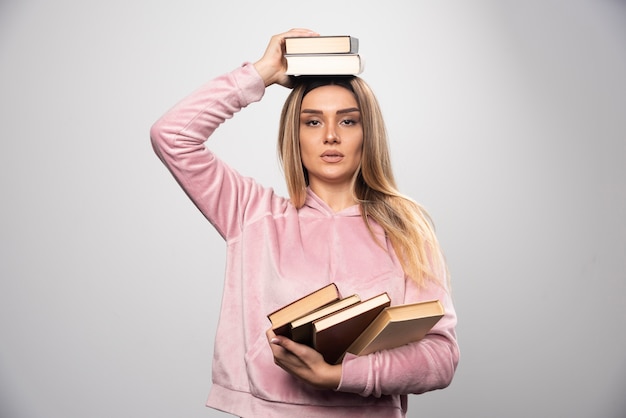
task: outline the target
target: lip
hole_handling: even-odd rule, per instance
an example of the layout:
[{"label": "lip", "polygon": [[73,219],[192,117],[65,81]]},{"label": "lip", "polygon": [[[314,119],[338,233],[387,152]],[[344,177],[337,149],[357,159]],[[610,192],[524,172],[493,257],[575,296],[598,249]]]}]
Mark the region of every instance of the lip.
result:
[{"label": "lip", "polygon": [[344,156],[341,152],[334,150],[328,150],[323,153],[320,156],[323,161],[331,163],[335,163],[341,161],[344,157]]}]

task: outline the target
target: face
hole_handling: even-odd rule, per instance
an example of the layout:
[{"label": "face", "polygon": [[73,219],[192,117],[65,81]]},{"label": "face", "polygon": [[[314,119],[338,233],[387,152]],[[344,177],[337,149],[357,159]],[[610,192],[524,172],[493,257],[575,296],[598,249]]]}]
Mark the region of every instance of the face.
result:
[{"label": "face", "polygon": [[363,131],[361,121],[361,115],[355,98],[352,92],[343,87],[334,85],[328,85],[313,89],[304,96],[301,108],[299,132],[302,163],[308,172],[309,184],[313,190],[323,187],[335,187],[346,188],[351,187],[353,176],[360,164],[363,140]]}]

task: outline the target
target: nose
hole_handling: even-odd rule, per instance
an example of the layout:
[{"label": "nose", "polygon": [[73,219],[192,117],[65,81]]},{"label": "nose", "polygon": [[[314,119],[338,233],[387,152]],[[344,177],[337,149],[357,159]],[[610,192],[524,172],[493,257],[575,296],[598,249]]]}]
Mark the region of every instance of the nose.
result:
[{"label": "nose", "polygon": [[331,124],[330,123],[327,127],[325,134],[324,142],[325,144],[329,144],[340,143],[340,139],[336,131],[335,127]]}]

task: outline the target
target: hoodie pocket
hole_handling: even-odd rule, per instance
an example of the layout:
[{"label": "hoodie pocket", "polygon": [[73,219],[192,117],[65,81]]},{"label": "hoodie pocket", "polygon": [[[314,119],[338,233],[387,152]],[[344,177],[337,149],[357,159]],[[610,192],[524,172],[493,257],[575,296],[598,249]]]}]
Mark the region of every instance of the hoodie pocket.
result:
[{"label": "hoodie pocket", "polygon": [[306,387],[305,383],[292,376],[274,363],[272,352],[266,337],[262,335],[255,342],[247,353],[245,357],[246,368],[249,379],[251,393],[255,396],[270,401],[275,401],[289,403],[307,403],[306,401],[310,396],[309,392],[314,390]]}]

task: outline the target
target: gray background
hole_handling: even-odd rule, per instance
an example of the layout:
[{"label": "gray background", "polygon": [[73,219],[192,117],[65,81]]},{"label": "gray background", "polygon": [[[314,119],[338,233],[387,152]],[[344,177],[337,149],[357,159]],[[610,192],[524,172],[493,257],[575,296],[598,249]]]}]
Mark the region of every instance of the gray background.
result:
[{"label": "gray background", "polygon": [[[452,271],[462,358],[455,381],[447,390],[410,397],[410,417],[626,417],[626,364],[626,118],[626,6],[623,1],[411,1],[363,2],[155,1],[3,0],[0,4],[0,191],[2,198],[0,232],[0,417],[18,418],[157,417],[225,417],[203,406],[210,384],[211,359],[222,285],[224,247],[220,238],[188,200],[152,152],[148,137],[149,125],[178,100],[205,81],[261,55],[271,35],[293,27],[310,27],[324,34],[351,34],[359,37],[367,66],[364,75],[380,99],[390,132],[394,164],[402,190],[424,204],[433,216]],[[279,108],[288,90],[277,87],[269,89],[264,100],[241,113],[217,133],[212,147],[241,171],[285,193],[274,150]]]}]

